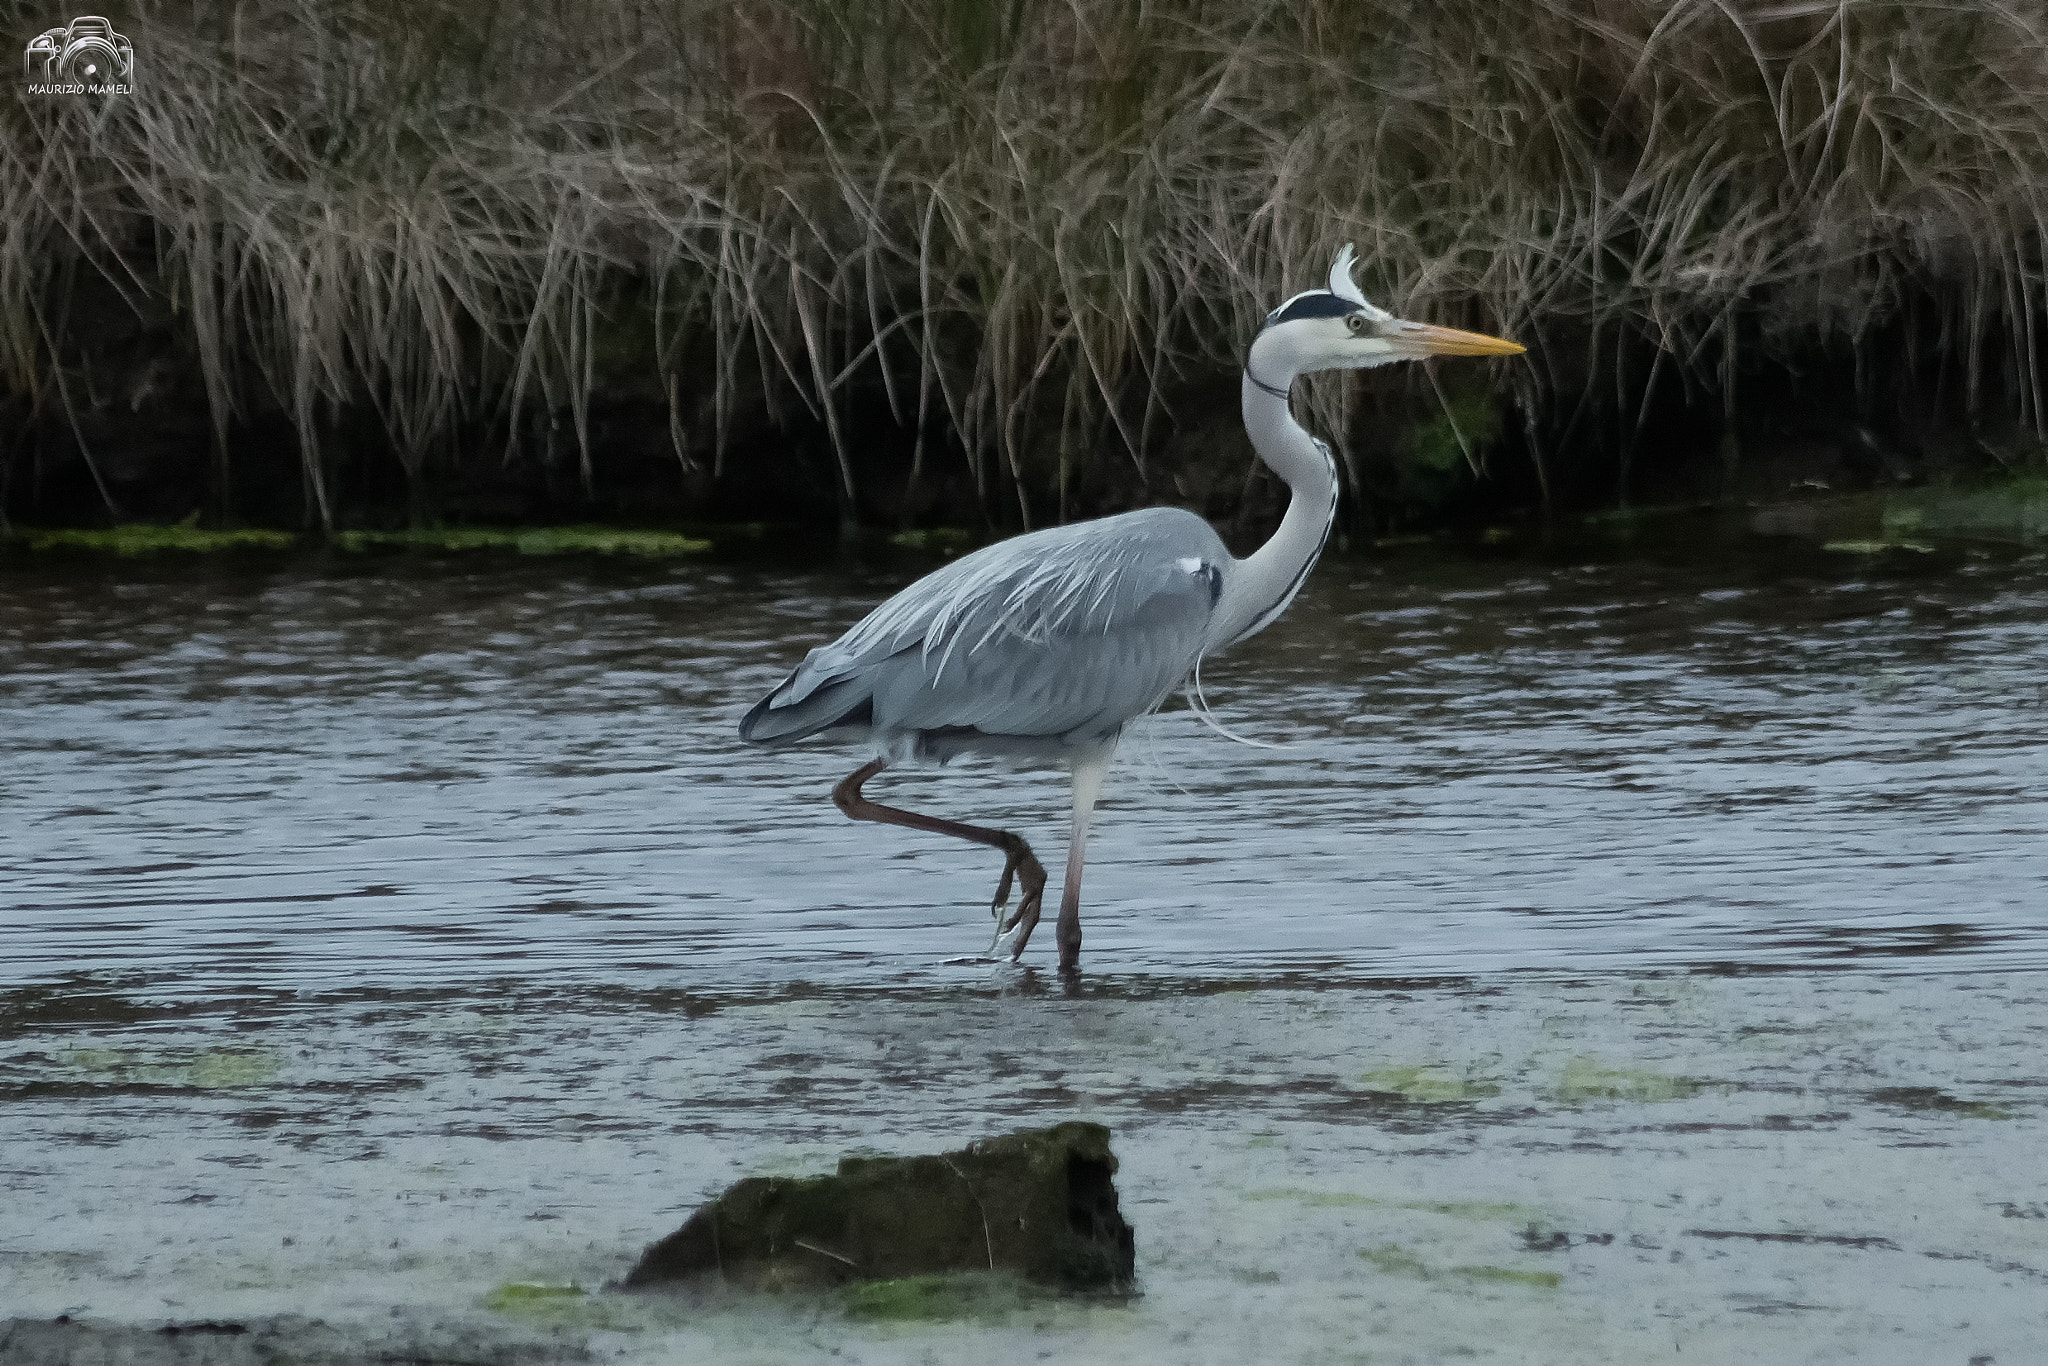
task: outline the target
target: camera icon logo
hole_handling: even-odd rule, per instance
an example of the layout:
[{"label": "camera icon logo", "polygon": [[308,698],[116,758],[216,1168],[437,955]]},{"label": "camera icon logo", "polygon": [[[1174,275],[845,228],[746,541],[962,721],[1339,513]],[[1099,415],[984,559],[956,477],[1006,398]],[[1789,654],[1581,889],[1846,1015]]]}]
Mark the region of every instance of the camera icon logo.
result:
[{"label": "camera icon logo", "polygon": [[28,42],[24,58],[25,73],[32,82],[39,78],[43,84],[98,87],[127,83],[133,72],[133,49],[128,39],[115,32],[107,19],[97,16],[79,16],[66,27],[50,29]]}]

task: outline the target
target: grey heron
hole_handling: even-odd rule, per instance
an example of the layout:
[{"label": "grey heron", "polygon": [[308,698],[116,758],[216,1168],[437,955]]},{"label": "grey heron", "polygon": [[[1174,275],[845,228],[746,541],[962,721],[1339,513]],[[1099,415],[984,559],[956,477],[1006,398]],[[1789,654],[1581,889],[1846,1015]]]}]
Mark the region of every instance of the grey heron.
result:
[{"label": "grey heron", "polygon": [[[1249,349],[1240,386],[1243,421],[1257,454],[1290,488],[1290,500],[1277,531],[1251,556],[1237,560],[1210,524],[1183,508],[1158,507],[1020,535],[971,553],[902,589],[832,643],[816,648],[739,723],[743,740],[776,746],[821,733],[865,740],[875,756],[836,786],[833,801],[845,815],[974,841],[1003,850],[1006,860],[992,907],[997,929],[991,952],[1019,960],[1038,921],[1046,874],[1026,841],[1015,834],[878,804],[864,795],[863,785],[894,762],[945,760],[967,753],[1062,764],[1072,776],[1071,832],[1057,932],[1061,971],[1078,968],[1082,869],[1090,818],[1117,742],[1130,722],[1154,710],[1202,661],[1268,627],[1292,602],[1322,550],[1335,517],[1340,482],[1330,448],[1293,420],[1290,387],[1303,374],[1428,357],[1512,355],[1525,348],[1504,339],[1399,319],[1367,302],[1352,278],[1354,250],[1347,244],[1333,263],[1326,288],[1296,294],[1271,313]],[[1023,885],[1017,907],[1007,911],[1013,880]]]}]

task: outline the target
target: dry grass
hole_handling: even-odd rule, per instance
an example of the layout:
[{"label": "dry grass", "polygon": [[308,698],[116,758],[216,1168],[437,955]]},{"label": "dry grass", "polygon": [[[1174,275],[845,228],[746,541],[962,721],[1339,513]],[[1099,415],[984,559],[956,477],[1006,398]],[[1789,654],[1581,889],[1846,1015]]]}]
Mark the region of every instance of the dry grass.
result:
[{"label": "dry grass", "polygon": [[[619,337],[647,319],[680,461],[716,464],[743,408],[814,416],[832,432],[848,517],[858,496],[848,392],[879,387],[904,425],[958,434],[919,463],[965,458],[990,509],[1061,508],[1094,462],[1154,459],[1176,394],[1230,366],[1272,301],[1314,279],[1335,243],[1358,240],[1371,294],[1408,313],[1511,333],[1534,344],[1510,377],[1535,459],[1598,430],[1624,451],[1659,385],[1734,398],[1744,347],[1786,357],[1832,346],[1864,360],[1888,338],[1926,336],[1972,406],[1996,391],[2040,432],[2048,178],[2048,24],[2035,4],[1693,0],[760,0],[525,6],[482,0],[350,0],[305,8],[163,6],[125,26],[139,57],[136,94],[103,102],[25,98],[0,109],[0,365],[7,388],[44,414],[74,407],[78,280],[100,274],[143,315],[169,307],[198,361],[220,444],[241,415],[275,404],[293,417],[310,517],[332,526],[328,434],[342,409],[375,411],[415,480],[466,431],[493,430],[505,455],[558,431],[576,442],[590,479],[589,394]],[[1321,381],[1309,399],[1337,432],[1350,389]]]}]

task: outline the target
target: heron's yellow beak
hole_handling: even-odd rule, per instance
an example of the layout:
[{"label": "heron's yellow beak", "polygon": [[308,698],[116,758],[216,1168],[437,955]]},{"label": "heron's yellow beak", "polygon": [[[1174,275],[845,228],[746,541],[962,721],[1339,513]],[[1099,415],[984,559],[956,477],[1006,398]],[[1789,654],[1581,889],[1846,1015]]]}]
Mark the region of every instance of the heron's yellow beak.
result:
[{"label": "heron's yellow beak", "polygon": [[1402,322],[1391,339],[1420,355],[1473,356],[1512,355],[1525,353],[1526,348],[1516,342],[1483,334],[1420,323]]}]

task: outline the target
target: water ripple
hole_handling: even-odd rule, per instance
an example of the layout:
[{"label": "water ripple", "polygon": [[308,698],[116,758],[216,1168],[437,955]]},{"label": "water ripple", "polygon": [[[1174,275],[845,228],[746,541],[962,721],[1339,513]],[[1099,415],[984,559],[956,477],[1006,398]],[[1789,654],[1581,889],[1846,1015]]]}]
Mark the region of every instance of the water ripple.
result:
[{"label": "water ripple", "polygon": [[[0,981],[34,981],[81,970],[306,987],[506,976],[841,982],[928,972],[984,944],[994,869],[979,850],[842,821],[825,796],[850,754],[743,748],[733,722],[792,662],[901,582],[887,576],[553,567],[302,569],[246,581],[193,572],[7,570],[0,580],[0,898]],[[1738,558],[1704,565],[1330,564],[1282,624],[1204,675],[1211,699],[1231,727],[1284,749],[1239,748],[1169,711],[1130,739],[1091,854],[1088,958],[1097,973],[1283,973],[1311,965],[1390,973],[1725,964],[2048,966],[2045,735],[2048,717],[2048,570],[2039,559],[1982,561],[1887,580],[1864,565],[1764,566]],[[1064,781],[966,764],[880,783],[901,804],[1020,828],[1057,857]]]}]

